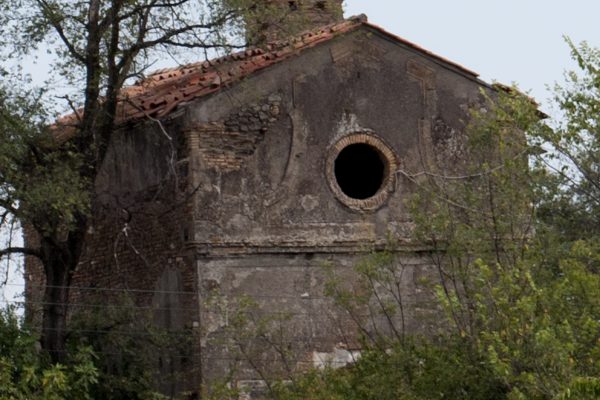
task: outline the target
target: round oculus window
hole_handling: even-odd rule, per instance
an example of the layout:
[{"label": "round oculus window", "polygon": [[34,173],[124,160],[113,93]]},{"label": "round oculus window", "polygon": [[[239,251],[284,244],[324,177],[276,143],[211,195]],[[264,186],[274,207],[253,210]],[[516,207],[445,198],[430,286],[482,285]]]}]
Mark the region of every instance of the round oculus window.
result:
[{"label": "round oculus window", "polygon": [[392,150],[380,139],[371,134],[359,133],[344,137],[336,142],[331,149],[327,161],[327,174],[330,186],[337,198],[348,207],[358,210],[374,210],[384,203],[393,189],[395,176],[393,170],[396,164],[396,158]]}]

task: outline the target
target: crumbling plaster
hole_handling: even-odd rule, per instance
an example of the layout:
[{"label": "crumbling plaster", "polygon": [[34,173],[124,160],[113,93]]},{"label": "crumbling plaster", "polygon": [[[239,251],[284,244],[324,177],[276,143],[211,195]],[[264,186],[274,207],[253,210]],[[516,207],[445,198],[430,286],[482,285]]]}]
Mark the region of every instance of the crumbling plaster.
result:
[{"label": "crumbling plaster", "polygon": [[[460,131],[467,116],[463,106],[478,99],[480,83],[432,61],[364,29],[304,52],[294,59],[287,61],[189,107],[186,114],[189,137],[197,137],[197,144],[190,150],[192,183],[197,186],[195,220],[195,244],[200,252],[212,254],[218,251],[281,251],[302,248],[342,248],[355,249],[384,240],[389,233],[406,238],[411,229],[404,202],[411,193],[411,183],[398,170],[414,173],[425,170],[443,170],[446,166],[434,154],[441,126],[444,132]],[[369,133],[386,142],[397,157],[393,172],[397,177],[391,197],[375,210],[360,212],[341,203],[328,187],[325,170],[328,151],[337,140],[352,133]],[[218,150],[219,135],[209,143],[204,139],[209,126],[220,126],[222,151],[228,153],[229,127],[240,125],[231,120],[244,113],[249,104],[256,109],[277,110],[239,133],[248,137],[254,135],[251,147],[238,149],[243,158],[234,166],[220,166],[206,159],[207,146]]]},{"label": "crumbling plaster", "polygon": [[[340,278],[351,286],[356,279],[351,267],[371,249],[384,246],[390,237],[398,241],[398,268],[406,268],[401,285],[407,304],[407,331],[428,330],[423,318],[427,296],[418,283],[432,272],[426,251],[410,242],[412,224],[405,203],[415,188],[408,175],[427,171],[441,173],[455,169],[461,158],[460,139],[469,106],[480,102],[480,90],[487,87],[474,76],[364,26],[309,49],[218,92],[181,106],[160,123],[149,120],[123,127],[114,134],[98,184],[98,198],[83,260],[74,277],[74,287],[146,288],[135,296],[138,302],[166,308],[171,304],[186,310],[185,315],[157,314],[156,321],[190,330],[198,338],[198,347],[191,349],[189,373],[181,387],[193,389],[198,381],[220,378],[231,365],[227,348],[220,339],[228,323],[221,310],[206,302],[215,292],[232,303],[243,295],[254,297],[262,312],[291,312],[290,328],[299,360],[311,364],[356,333],[351,321],[338,312],[324,295],[324,264],[335,265]],[[370,210],[347,206],[333,191],[327,177],[327,160],[337,141],[351,134],[372,135],[385,144],[393,155],[394,183],[385,201]],[[186,296],[152,296],[152,290],[167,287]],[[248,365],[240,371],[239,379],[256,379]],[[356,341],[347,345],[345,351],[355,351]],[[74,298],[86,295],[73,291]]]},{"label": "crumbling plaster", "polygon": [[[463,130],[469,105],[480,102],[480,90],[486,86],[474,78],[364,29],[312,49],[189,107],[185,114],[185,124],[190,146],[190,183],[197,189],[194,195],[194,234],[190,246],[196,254],[196,269],[200,298],[217,292],[226,298],[235,299],[245,295],[255,298],[262,312],[289,312],[293,317],[290,322],[298,352],[334,352],[340,342],[355,333],[352,321],[337,314],[331,300],[323,297],[325,264],[336,264],[344,280],[351,284],[354,280],[352,265],[374,247],[382,247],[389,238],[400,239],[398,268],[407,268],[401,286],[407,302],[406,327],[410,332],[425,331],[429,328],[425,321],[427,296],[419,285],[421,279],[433,273],[426,254],[411,246],[410,237],[412,225],[405,204],[415,186],[405,175],[426,171],[440,173],[453,170],[460,157],[457,135]],[[393,154],[395,181],[388,198],[376,208],[367,210],[350,207],[339,199],[328,184],[326,166],[333,145],[346,136],[359,133],[374,136],[386,144]],[[257,125],[243,130],[252,140],[236,150],[241,156],[233,165],[215,163],[206,157],[206,145],[218,150],[218,135],[212,143],[201,140],[212,125],[223,133],[224,153],[230,151],[227,130],[243,132],[238,118],[247,116],[249,109],[270,114],[248,121]],[[204,323],[204,355],[212,360],[226,359],[227,350],[209,339],[223,333],[226,323],[220,310],[202,306],[199,317]],[[227,367],[223,362],[209,374]]]}]

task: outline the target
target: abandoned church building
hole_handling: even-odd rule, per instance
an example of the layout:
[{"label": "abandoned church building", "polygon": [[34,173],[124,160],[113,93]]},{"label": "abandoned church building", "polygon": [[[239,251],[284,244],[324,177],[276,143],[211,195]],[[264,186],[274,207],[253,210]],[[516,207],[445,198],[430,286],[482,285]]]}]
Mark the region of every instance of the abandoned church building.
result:
[{"label": "abandoned church building", "polygon": [[[108,307],[124,294],[160,328],[181,334],[178,350],[155,355],[163,377],[176,370],[183,374],[161,386],[170,394],[193,389],[231,373],[235,385],[261,386],[262,375],[255,372],[261,365],[268,373],[350,361],[360,350],[352,318],[337,312],[331,299],[324,294],[327,275],[325,266],[334,264],[338,279],[353,284],[353,265],[372,249],[384,246],[391,237],[397,243],[398,255],[406,269],[400,287],[407,305],[404,324],[408,331],[424,330],[416,316],[421,293],[416,282],[429,271],[427,257],[410,245],[411,223],[406,202],[414,188],[404,172],[441,171],[461,155],[453,137],[463,130],[470,106],[481,103],[481,90],[493,90],[473,72],[387,32],[360,16],[342,20],[342,1],[308,1],[300,8],[285,0],[281,5],[303,15],[303,30],[291,37],[282,38],[265,26],[251,33],[262,37],[261,45],[217,59],[158,71],[124,90],[114,134],[97,185],[93,222],[88,229],[84,257],[73,277],[71,313],[76,313],[80,304]],[[288,342],[284,358],[272,333],[251,331],[260,328],[257,318],[280,319]],[[27,299],[39,298],[44,276],[29,262],[27,274]]]}]

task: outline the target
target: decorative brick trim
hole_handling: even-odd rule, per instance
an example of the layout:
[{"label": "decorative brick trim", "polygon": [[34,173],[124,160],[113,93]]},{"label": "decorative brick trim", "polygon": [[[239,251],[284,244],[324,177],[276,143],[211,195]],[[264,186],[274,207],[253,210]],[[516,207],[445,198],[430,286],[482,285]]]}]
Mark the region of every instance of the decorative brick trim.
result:
[{"label": "decorative brick trim", "polygon": [[[346,206],[354,210],[363,212],[374,211],[383,205],[389,197],[390,193],[394,191],[396,178],[394,173],[395,169],[398,164],[398,159],[392,148],[381,139],[371,132],[356,132],[343,137],[335,142],[328,151],[326,162],[326,174],[330,189],[339,201]],[[375,195],[366,199],[357,199],[349,197],[342,191],[337,182],[335,174],[335,162],[338,156],[343,149],[352,144],[366,144],[374,148],[379,154],[384,164],[384,178],[380,188]]]}]

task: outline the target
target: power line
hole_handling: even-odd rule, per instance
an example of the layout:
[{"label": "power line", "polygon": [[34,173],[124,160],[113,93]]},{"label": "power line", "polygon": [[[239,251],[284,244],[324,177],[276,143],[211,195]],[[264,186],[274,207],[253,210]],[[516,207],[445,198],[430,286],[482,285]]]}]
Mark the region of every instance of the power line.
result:
[{"label": "power line", "polygon": [[[216,297],[262,299],[292,299],[313,300],[334,300],[332,296],[313,295],[308,292],[302,293],[295,295],[269,295],[254,293],[226,293],[216,292],[207,294],[196,291],[190,291],[152,290],[122,288],[106,287],[89,287],[50,285],[39,285],[27,284],[24,286],[43,289],[47,287],[54,288],[70,289],[72,295],[79,291],[94,291],[109,292],[132,293],[167,294],[198,295],[205,297],[209,297],[213,295]],[[6,286],[22,286],[24,285],[13,284],[7,283]],[[394,287],[393,291],[398,291]]]},{"label": "power line", "polygon": [[[88,287],[57,285],[41,285],[27,284],[23,285],[6,283],[6,286],[15,286],[45,289],[47,287],[61,289],[69,289],[73,291],[91,291],[114,292],[128,293],[171,294],[193,295],[197,295],[200,293],[196,291],[181,291],[159,290],[131,289],[127,288],[101,287]],[[284,298],[295,299],[300,298],[305,299],[309,298],[314,299],[330,299],[330,297],[309,295],[308,297],[302,297],[303,294],[293,295],[275,295],[255,294],[244,293],[240,294],[234,294],[241,297],[260,298],[276,298],[274,299]]]},{"label": "power line", "polygon": [[[179,306],[175,307],[171,306],[167,307],[154,306],[122,305],[108,303],[100,304],[86,303],[64,302],[27,301],[0,299],[0,303],[11,304],[15,304],[23,306],[31,305],[54,306],[67,306],[71,308],[113,309],[159,311],[198,311],[198,307],[185,307]],[[232,308],[218,309],[219,305],[215,306],[216,311],[212,311],[209,306],[203,306],[202,313],[211,313],[224,312],[233,314],[237,313],[252,314],[283,315],[281,316],[294,315],[305,315],[322,316],[323,312],[316,312],[278,311],[269,311],[259,308],[261,304],[257,304],[256,307],[252,307],[246,310]],[[437,304],[432,300],[430,301],[408,301],[403,303],[403,306],[416,306]],[[334,308],[339,306],[332,305]],[[361,305],[366,307],[369,305]]]}]

